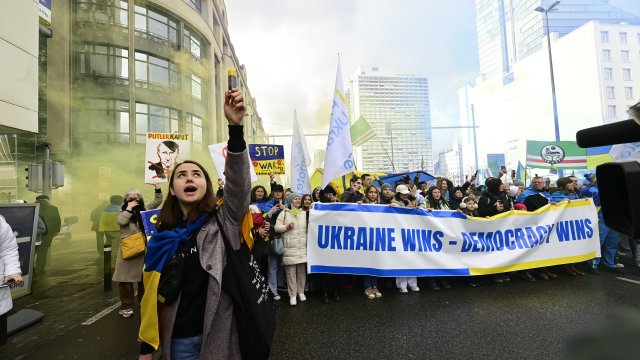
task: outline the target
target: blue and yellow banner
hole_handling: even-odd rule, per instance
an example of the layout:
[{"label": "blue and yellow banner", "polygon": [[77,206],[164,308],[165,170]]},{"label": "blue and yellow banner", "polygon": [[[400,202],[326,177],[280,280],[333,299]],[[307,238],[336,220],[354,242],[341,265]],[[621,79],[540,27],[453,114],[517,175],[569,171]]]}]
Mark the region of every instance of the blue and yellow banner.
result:
[{"label": "blue and yellow banner", "polygon": [[461,276],[490,274],[585,261],[600,256],[597,213],[591,198],[545,206],[535,212],[511,211],[490,218],[468,217],[455,211],[432,211],[394,207],[385,205],[331,204],[315,204],[311,212],[307,242],[308,268],[309,273],[326,273],[367,275],[387,277],[408,276]]},{"label": "blue and yellow banner", "polygon": [[143,223],[144,231],[147,238],[148,239],[155,233],[157,220],[161,209],[153,209],[149,210],[140,212]]},{"label": "blue and yellow banner", "polygon": [[254,168],[257,175],[269,175],[270,173],[279,174],[285,174],[284,146],[280,145],[264,144],[249,144],[249,154]]}]

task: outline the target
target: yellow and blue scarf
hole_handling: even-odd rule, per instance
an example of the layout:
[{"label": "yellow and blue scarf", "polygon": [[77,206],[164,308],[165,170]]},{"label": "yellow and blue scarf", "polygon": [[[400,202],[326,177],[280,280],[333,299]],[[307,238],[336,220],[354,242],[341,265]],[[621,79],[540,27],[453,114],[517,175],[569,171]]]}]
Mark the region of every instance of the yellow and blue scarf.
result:
[{"label": "yellow and blue scarf", "polygon": [[173,257],[181,243],[187,242],[192,234],[198,232],[206,222],[207,218],[206,214],[202,214],[194,223],[188,223],[186,228],[181,228],[173,230],[167,230],[154,233],[148,242],[144,262],[143,280],[145,291],[141,304],[141,324],[139,332],[139,338],[152,346],[157,350],[160,343],[158,315],[157,309],[158,297],[157,291],[162,269],[169,260]]}]

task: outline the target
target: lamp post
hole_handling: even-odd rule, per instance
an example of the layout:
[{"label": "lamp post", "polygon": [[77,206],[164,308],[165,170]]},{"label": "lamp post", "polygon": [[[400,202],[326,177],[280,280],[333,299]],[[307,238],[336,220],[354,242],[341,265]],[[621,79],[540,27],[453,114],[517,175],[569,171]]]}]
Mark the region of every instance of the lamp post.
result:
[{"label": "lamp post", "polygon": [[[552,55],[550,39],[550,31],[548,19],[548,13],[553,11],[560,2],[561,1],[556,1],[545,9],[544,7],[538,7],[534,9],[536,12],[540,12],[544,15],[545,23],[547,29],[546,34],[548,46],[548,52],[550,73],[553,108],[554,123],[555,131],[555,140],[556,142],[560,141],[560,137],[558,117],[556,96],[554,75]],[[563,175],[562,169],[558,169],[558,174],[561,178]]]}]

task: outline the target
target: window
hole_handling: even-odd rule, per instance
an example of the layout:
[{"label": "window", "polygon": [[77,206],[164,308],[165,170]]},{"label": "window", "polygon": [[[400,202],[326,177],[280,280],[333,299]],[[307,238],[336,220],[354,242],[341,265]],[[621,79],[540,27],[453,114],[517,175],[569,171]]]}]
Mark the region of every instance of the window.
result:
[{"label": "window", "polygon": [[634,98],[633,93],[633,87],[625,87],[625,91],[624,89],[625,95],[625,99],[632,99]]},{"label": "window", "polygon": [[615,88],[612,86],[607,86],[606,89],[606,97],[609,99],[615,99]]},{"label": "window", "polygon": [[120,26],[125,28],[128,27],[128,2],[123,0],[104,0],[100,1],[92,0],[76,0],[73,4],[77,20],[81,26],[97,24],[100,25],[113,25]]},{"label": "window", "polygon": [[146,132],[172,133],[177,133],[179,130],[179,116],[177,110],[170,108],[142,103],[136,103],[136,143],[146,143]]},{"label": "window", "polygon": [[626,44],[628,41],[627,32],[621,32],[620,31],[619,36],[620,43]]},{"label": "window", "polygon": [[103,143],[107,142],[116,143],[129,143],[129,102],[124,100],[95,98],[78,98],[75,103],[73,127],[74,125],[74,143]]},{"label": "window", "polygon": [[203,122],[201,118],[197,116],[192,114],[188,114],[187,121],[187,131],[191,136],[192,143],[194,144],[203,145]]},{"label": "window", "polygon": [[608,105],[607,108],[607,117],[610,118],[616,118],[616,106],[614,105]]},{"label": "window", "polygon": [[630,79],[631,81],[631,69],[627,68],[623,68],[625,69],[622,69],[623,73],[623,80],[629,81]]},{"label": "window", "polygon": [[139,6],[135,6],[135,27],[138,35],[142,35],[151,40],[168,44],[175,48],[178,48],[178,40],[177,21],[158,11],[153,9],[149,9]]},{"label": "window", "polygon": [[191,53],[195,58],[199,60],[203,57],[203,51],[202,46],[204,43],[201,37],[195,32],[185,27],[184,32],[183,49]]},{"label": "window", "polygon": [[190,78],[191,88],[191,95],[195,100],[200,101],[202,100],[202,82],[201,78],[197,76],[192,74]]},{"label": "window", "polygon": [[201,0],[189,0],[188,3],[191,7],[199,12],[201,11]]},{"label": "window", "polygon": [[600,38],[602,43],[608,43],[609,41],[609,32],[607,31],[601,31],[600,34]]},{"label": "window", "polygon": [[76,44],[74,66],[76,75],[87,75],[93,77],[95,81],[111,83],[128,84],[128,50],[126,49],[105,45],[88,43]]},{"label": "window", "polygon": [[611,60],[611,52],[609,49],[606,49],[602,50],[602,61],[605,62],[610,62]]},{"label": "window", "polygon": [[627,50],[621,50],[621,61],[626,63],[630,61],[629,58],[629,51]]},{"label": "window", "polygon": [[165,59],[158,58],[154,56],[136,52],[135,55],[135,71],[136,85],[138,86],[147,88],[156,86],[176,88],[178,87],[178,72],[177,65]]},{"label": "window", "polygon": [[613,78],[613,73],[612,68],[604,68],[604,79],[607,80],[612,80]]}]

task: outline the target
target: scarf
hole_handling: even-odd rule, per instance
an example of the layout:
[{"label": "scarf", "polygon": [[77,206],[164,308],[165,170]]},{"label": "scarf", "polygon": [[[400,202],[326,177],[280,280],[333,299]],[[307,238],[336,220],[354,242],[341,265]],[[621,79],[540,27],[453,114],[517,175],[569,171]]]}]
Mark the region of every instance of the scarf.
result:
[{"label": "scarf", "polygon": [[180,244],[188,241],[191,235],[198,232],[208,219],[207,214],[203,214],[193,223],[188,223],[186,228],[181,228],[173,230],[167,230],[154,233],[148,242],[144,262],[143,280],[145,291],[141,304],[141,324],[139,332],[139,338],[152,346],[157,350],[160,344],[159,327],[157,305],[157,296],[158,286],[162,270],[167,262],[174,256]]}]

